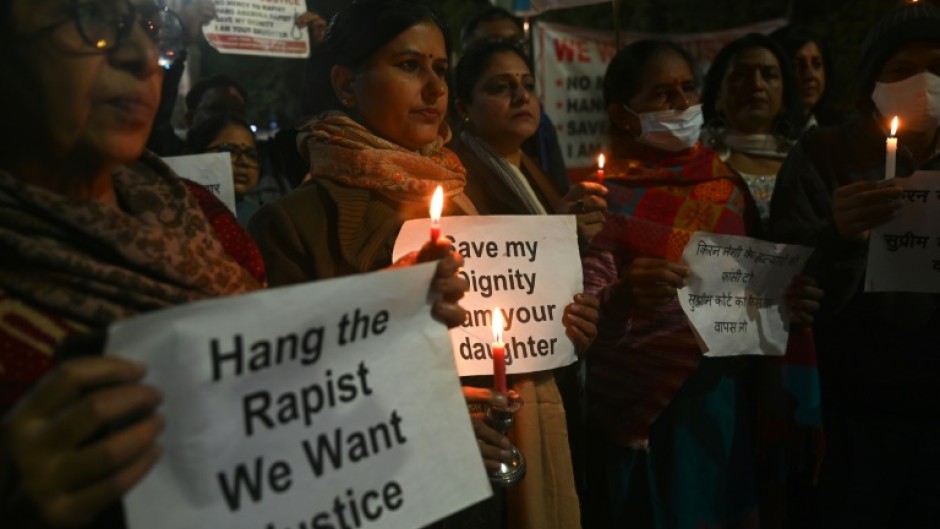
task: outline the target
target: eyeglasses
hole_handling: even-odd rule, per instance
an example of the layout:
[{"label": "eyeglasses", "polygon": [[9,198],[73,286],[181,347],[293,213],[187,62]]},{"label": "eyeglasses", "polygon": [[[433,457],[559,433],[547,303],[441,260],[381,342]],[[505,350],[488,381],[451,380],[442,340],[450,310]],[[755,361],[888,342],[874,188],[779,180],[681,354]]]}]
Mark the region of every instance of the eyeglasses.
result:
[{"label": "eyeglasses", "polygon": [[206,152],[229,152],[234,162],[242,158],[255,165],[257,165],[259,161],[259,153],[255,148],[249,147],[243,147],[232,144],[224,143],[206,148]]},{"label": "eyeglasses", "polygon": [[134,28],[135,22],[139,24],[158,49],[159,54],[158,63],[167,69],[178,59],[184,49],[184,29],[180,18],[172,11],[153,2],[148,2],[143,6],[134,5],[130,0],[71,0],[67,7],[67,17],[35,32],[34,35],[46,33],[70,22],[74,22],[82,41],[97,52],[105,52],[116,49],[129,38]]}]

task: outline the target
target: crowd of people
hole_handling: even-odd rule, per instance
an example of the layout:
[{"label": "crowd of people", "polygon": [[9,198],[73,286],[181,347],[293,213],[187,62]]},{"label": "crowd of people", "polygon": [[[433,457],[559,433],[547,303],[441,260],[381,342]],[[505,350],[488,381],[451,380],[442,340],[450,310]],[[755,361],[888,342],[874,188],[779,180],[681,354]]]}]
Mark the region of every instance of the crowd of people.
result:
[{"label": "crowd of people", "polygon": [[[585,287],[567,305],[561,322],[580,360],[569,368],[509,376],[510,393],[525,402],[505,436],[484,420],[482,407],[505,407],[510,395],[492,390],[492,376],[462,377],[461,385],[480,452],[468,454],[490,471],[510,462],[513,444],[528,458],[524,480],[434,525],[446,529],[934,527],[939,519],[936,447],[940,438],[939,360],[934,333],[940,324],[940,298],[930,293],[866,293],[864,280],[869,231],[894,218],[904,203],[898,182],[883,179],[888,118],[901,115],[896,175],[902,177],[940,165],[940,9],[927,2],[903,3],[884,13],[862,44],[858,73],[859,99],[854,116],[835,116],[826,77],[832,63],[821,37],[798,25],[741,37],[723,47],[703,77],[688,51],[668,40],[641,39],[616,52],[604,75],[603,96],[610,124],[604,181],[568,181],[555,130],[542,109],[521,23],[500,7],[482,10],[462,27],[458,62],[448,29],[432,6],[408,0],[352,0],[328,22],[310,12],[297,17],[314,42],[304,83],[302,116],[276,140],[260,144],[246,118],[247,92],[222,75],[197,82],[186,96],[186,138],[173,134],[160,93],[174,92],[187,38],[213,14],[193,8],[182,19],[154,2],[137,0],[0,0],[0,124],[0,169],[0,520],[12,527],[123,527],[120,500],[161,458],[161,392],[145,383],[146,366],[101,353],[108,326],[118,320],[188,302],[435,261],[433,317],[450,328],[464,322],[462,259],[444,238],[395,263],[391,253],[404,221],[427,217],[428,198],[439,185],[447,197],[445,215],[574,215]],[[791,333],[784,356],[705,356],[676,293],[691,277],[682,252],[695,231],[811,246],[813,256],[788,287],[785,302]],[[208,191],[169,169],[159,155],[229,153],[238,208],[235,216]]]}]

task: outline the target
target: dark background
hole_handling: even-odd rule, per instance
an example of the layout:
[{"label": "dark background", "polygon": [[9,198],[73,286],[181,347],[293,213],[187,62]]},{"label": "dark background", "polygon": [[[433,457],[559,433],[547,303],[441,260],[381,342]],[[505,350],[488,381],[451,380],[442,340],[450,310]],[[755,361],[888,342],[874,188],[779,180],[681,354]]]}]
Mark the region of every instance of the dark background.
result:
[{"label": "dark background", "polygon": [[[854,73],[861,44],[867,31],[880,15],[899,2],[892,0],[727,0],[624,0],[621,9],[622,30],[639,32],[692,33],[713,31],[778,18],[786,18],[809,27],[823,35],[832,57],[833,71],[827,72],[827,87],[838,110],[849,111],[855,104]],[[294,59],[275,59],[220,54],[203,41],[200,47],[197,77],[203,77],[218,73],[227,73],[241,82],[249,92],[249,119],[263,129],[268,128],[272,117],[282,125],[289,124],[299,116],[301,86],[305,61]],[[613,6],[609,3],[599,5],[551,11],[533,19],[599,29],[613,29]],[[490,4],[484,0],[436,0],[430,2],[445,16],[455,43],[460,28],[470,15]],[[332,14],[350,0],[308,0],[308,6],[328,19]]]}]

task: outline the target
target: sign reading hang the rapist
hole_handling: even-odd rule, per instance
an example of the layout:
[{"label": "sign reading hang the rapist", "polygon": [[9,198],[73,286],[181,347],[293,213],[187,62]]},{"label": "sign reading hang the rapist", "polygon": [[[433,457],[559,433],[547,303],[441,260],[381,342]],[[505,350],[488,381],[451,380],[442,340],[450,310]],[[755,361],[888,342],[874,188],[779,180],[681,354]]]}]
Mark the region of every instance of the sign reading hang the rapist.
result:
[{"label": "sign reading hang the rapist", "polygon": [[305,58],[309,56],[310,47],[307,29],[296,27],[295,23],[296,17],[306,11],[305,0],[213,0],[218,16],[203,28],[203,32],[209,44],[222,53],[288,58]]},{"label": "sign reading hang the rapist", "polygon": [[[453,351],[460,376],[492,374],[492,311],[498,308],[503,316],[504,328],[503,340],[506,344],[507,374],[524,373],[546,370],[569,365],[576,360],[573,344],[566,335],[562,319],[565,306],[571,302],[575,294],[582,291],[582,273],[574,215],[548,215],[544,216],[493,216],[447,217],[442,219],[443,234],[453,242],[454,249],[464,257],[465,263],[460,275],[469,282],[469,290],[460,303],[469,312],[463,324],[451,330]],[[394,259],[420,248],[429,238],[429,219],[416,219],[404,224],[395,245]]]},{"label": "sign reading hang the rapist", "polygon": [[707,350],[706,356],[764,355],[784,356],[789,335],[789,315],[785,296],[794,276],[802,270],[812,251],[806,247],[768,242],[746,237],[695,232],[685,248],[682,258],[692,272],[687,285],[678,291],[680,304]]},{"label": "sign reading hang the rapist", "polygon": [[916,292],[933,293],[940,292],[940,171],[918,171],[906,178],[897,178],[889,181],[903,188],[902,198],[904,205],[898,212],[898,216],[892,220],[871,230],[865,284],[865,290],[869,292]]},{"label": "sign reading hang the rapist", "polygon": [[[165,451],[156,466],[124,499],[129,529],[159,529],[189,527],[232,527],[262,529],[309,529],[410,528],[423,526],[487,497],[491,493],[454,366],[447,329],[431,318],[427,291],[436,266],[432,263],[407,268],[277,289],[235,297],[195,303],[120,322],[110,330],[108,350],[148,365],[146,382],[163,391],[166,428],[159,440]],[[431,461],[436,471],[426,471]]]}]

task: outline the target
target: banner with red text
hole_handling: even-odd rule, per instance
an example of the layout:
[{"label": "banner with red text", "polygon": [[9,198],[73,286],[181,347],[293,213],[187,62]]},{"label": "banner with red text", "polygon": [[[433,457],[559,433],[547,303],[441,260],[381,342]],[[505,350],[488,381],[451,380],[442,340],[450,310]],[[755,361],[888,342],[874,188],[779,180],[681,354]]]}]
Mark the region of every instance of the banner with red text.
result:
[{"label": "banner with red text", "polygon": [[310,47],[308,33],[305,29],[296,27],[295,22],[297,16],[306,11],[305,0],[213,0],[217,11],[217,17],[202,29],[209,44],[222,53],[289,58],[304,58],[309,55]]},{"label": "banner with red text", "polygon": [[[551,23],[537,23],[534,28],[533,45],[540,96],[546,112],[555,124],[566,165],[574,173],[594,165],[598,153],[606,149],[608,126],[608,118],[603,96],[603,81],[607,66],[617,52],[614,32],[593,30]],[[647,38],[672,40],[689,51],[698,64],[700,72],[704,73],[717,53],[724,45],[738,37],[751,32],[768,33],[786,24],[784,18],[710,33],[682,34],[621,33],[621,45],[625,46],[635,41]]]}]

